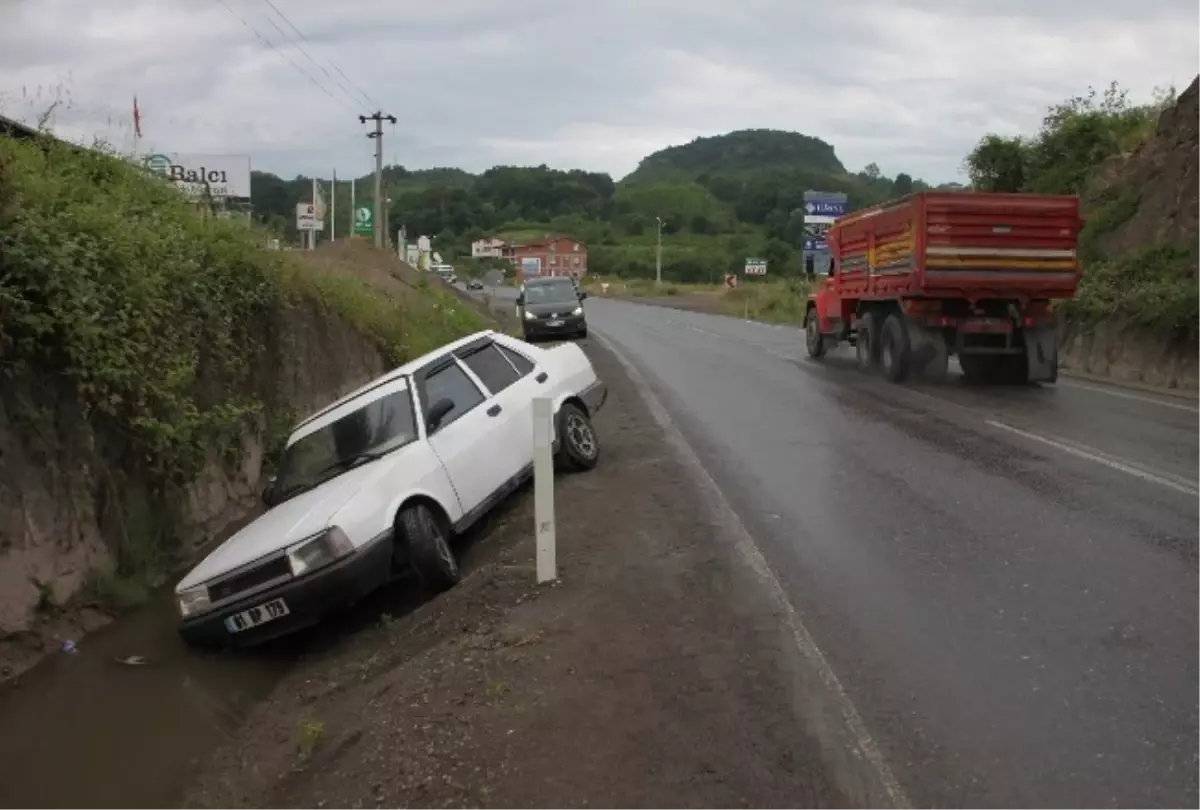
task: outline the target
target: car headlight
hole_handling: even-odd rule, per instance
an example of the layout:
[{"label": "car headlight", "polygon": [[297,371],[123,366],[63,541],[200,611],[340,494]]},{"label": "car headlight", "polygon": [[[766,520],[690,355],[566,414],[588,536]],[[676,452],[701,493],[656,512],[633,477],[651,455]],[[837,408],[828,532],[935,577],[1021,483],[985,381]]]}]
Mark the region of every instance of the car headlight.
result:
[{"label": "car headlight", "polygon": [[524,316],[526,320],[532,320],[536,319],[536,315],[530,311],[526,310]]},{"label": "car headlight", "polygon": [[286,552],[293,576],[298,577],[313,570],[329,564],[353,552],[354,548],[348,537],[339,527],[333,526],[318,535],[306,539],[288,548]]},{"label": "car headlight", "polygon": [[177,592],[178,607],[181,617],[186,618],[205,612],[210,608],[211,604],[207,586],[202,585]]},{"label": "car headlight", "polygon": [[583,314],[583,310],[582,306],[578,306],[571,312],[572,316],[579,316]]}]

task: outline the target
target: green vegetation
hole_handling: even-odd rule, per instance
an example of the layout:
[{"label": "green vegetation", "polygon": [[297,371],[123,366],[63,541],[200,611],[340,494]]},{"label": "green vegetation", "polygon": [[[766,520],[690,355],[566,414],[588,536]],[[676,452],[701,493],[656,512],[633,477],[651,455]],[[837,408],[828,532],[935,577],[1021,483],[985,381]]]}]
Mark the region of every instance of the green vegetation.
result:
[{"label": "green vegetation", "polygon": [[[846,192],[853,206],[870,205],[926,186],[905,174],[889,179],[873,164],[857,173],[847,172],[828,143],[805,135],[771,130],[746,130],[672,147],[646,157],[636,171],[617,184],[605,173],[497,166],[477,176],[450,169],[415,171],[389,166],[385,171],[385,193],[392,199],[390,228],[434,236],[434,246],[445,259],[459,265],[469,253],[470,241],[490,235],[518,241],[551,233],[568,234],[588,243],[590,270],[626,278],[653,275],[659,218],[663,221],[663,277],[685,283],[710,282],[740,268],[747,256],[766,256],[775,275],[789,276],[802,274],[803,192],[809,189]],[[252,180],[255,208],[264,221],[285,233],[296,201],[309,199],[312,181],[304,177],[288,182],[257,172]],[[358,202],[366,204],[374,181],[367,175],[356,182]],[[349,182],[338,182],[337,210],[349,212]]]},{"label": "green vegetation", "polygon": [[[1115,254],[1102,248],[1107,238],[1119,232],[1133,220],[1147,195],[1173,193],[1169,190],[1139,187],[1120,176],[1120,166],[1109,166],[1111,161],[1119,161],[1154,134],[1160,115],[1176,103],[1174,88],[1158,92],[1153,104],[1133,105],[1126,92],[1114,83],[1102,95],[1093,90],[1050,108],[1037,135],[1027,138],[986,135],[966,159],[966,168],[976,189],[991,191],[1079,194],[1084,198],[1086,223],[1080,239],[1080,254],[1086,266],[1078,300],[1066,304],[1066,311],[1086,324],[1113,318],[1178,338],[1195,340],[1200,309],[1197,281],[1196,235],[1181,243],[1159,241],[1153,233],[1134,234],[1134,249]],[[1118,174],[1117,179],[1099,177],[1106,166]]]},{"label": "green vegetation", "polygon": [[267,234],[231,219],[203,218],[169,186],[116,156],[50,141],[39,143],[0,138],[0,391],[6,414],[42,437],[48,424],[65,441],[87,446],[96,459],[93,474],[108,513],[104,521],[114,549],[115,568],[95,576],[93,595],[121,605],[144,598],[146,586],[175,564],[185,488],[207,464],[234,461],[245,438],[262,430],[279,433],[278,413],[269,406],[275,382],[262,370],[283,361],[287,319],[301,301],[316,302],[376,339],[396,363],[486,324],[483,315],[442,289],[416,292],[404,300],[383,296],[357,278],[336,275],[263,248]]}]

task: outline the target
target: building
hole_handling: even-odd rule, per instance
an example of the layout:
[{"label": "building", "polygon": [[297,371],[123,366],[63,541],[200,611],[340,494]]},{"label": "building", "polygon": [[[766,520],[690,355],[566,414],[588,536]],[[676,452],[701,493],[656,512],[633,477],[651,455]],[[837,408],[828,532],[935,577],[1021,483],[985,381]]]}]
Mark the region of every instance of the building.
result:
[{"label": "building", "polygon": [[503,254],[503,249],[508,246],[503,240],[495,238],[486,238],[472,242],[471,249],[471,254],[473,258],[489,257],[500,258]]},{"label": "building", "polygon": [[[568,236],[550,236],[540,239],[531,240],[522,244],[507,246],[502,250],[502,256],[511,260],[515,266],[522,269],[536,267],[540,276],[570,276],[578,279],[586,276],[588,268],[587,247],[581,242]],[[524,275],[530,274],[525,270]]]}]

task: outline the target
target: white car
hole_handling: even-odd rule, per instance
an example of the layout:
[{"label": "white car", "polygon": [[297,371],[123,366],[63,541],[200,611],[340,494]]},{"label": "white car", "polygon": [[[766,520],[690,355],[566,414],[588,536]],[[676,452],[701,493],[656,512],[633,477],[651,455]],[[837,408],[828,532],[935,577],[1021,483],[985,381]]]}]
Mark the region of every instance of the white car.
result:
[{"label": "white car", "polygon": [[584,353],[572,343],[543,349],[489,330],[454,342],[390,372],[301,422],[289,437],[277,473],[262,494],[268,510],[209,554],[176,587],[182,635],[188,642],[220,646],[247,646],[311,625],[331,609],[352,602],[397,577],[412,572],[431,591],[445,590],[458,582],[459,570],[450,542],[523,482],[533,471],[533,398],[550,397],[555,405],[554,452],[561,467],[590,470],[598,462],[599,444],[590,417],[603,405],[608,391]]}]

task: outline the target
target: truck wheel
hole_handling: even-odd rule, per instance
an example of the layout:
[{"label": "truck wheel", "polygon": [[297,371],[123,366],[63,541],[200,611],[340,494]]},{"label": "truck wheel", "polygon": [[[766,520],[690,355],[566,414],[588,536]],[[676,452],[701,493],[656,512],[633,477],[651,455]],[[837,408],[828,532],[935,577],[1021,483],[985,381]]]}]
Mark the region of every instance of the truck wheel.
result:
[{"label": "truck wheel", "polygon": [[397,521],[397,528],[401,534],[397,541],[407,543],[409,563],[423,585],[433,593],[439,593],[452,587],[459,581],[460,571],[455,555],[449,544],[449,533],[438,518],[427,506],[418,503],[401,511]]},{"label": "truck wheel", "polygon": [[827,348],[825,338],[820,331],[819,318],[815,307],[810,307],[807,312],[805,320],[806,348],[810,358],[819,359],[825,355]]},{"label": "truck wheel", "polygon": [[903,382],[909,373],[910,351],[908,335],[900,316],[893,314],[886,317],[882,328],[880,346],[880,362],[887,380],[896,383]]},{"label": "truck wheel", "polygon": [[586,412],[573,403],[565,403],[560,410],[558,419],[559,453],[562,464],[567,470],[582,471],[593,469],[598,463],[599,451],[599,443],[593,426]]},{"label": "truck wheel", "polygon": [[878,320],[874,313],[867,312],[858,319],[856,343],[856,357],[858,365],[864,369],[869,369],[878,364],[879,354],[877,345],[878,327]]}]

